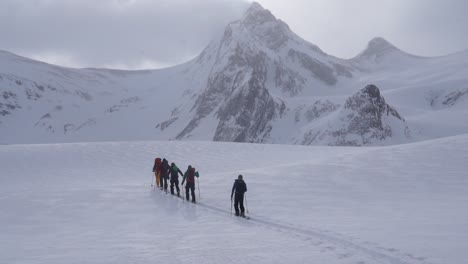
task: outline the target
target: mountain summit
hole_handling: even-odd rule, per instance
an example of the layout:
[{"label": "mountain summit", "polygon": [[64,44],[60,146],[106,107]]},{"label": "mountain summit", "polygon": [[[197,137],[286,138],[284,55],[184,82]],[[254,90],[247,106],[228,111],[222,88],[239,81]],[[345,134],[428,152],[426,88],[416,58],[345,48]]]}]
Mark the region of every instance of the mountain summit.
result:
[{"label": "mountain summit", "polygon": [[389,53],[397,51],[401,51],[385,39],[381,37],[377,37],[369,41],[367,47],[367,48],[359,55],[364,57],[377,56],[382,56]]},{"label": "mountain summit", "polygon": [[263,8],[259,3],[255,2],[254,1],[244,14],[241,20],[246,24],[255,25],[259,25],[270,22],[274,22],[277,20],[272,13],[268,10]]},{"label": "mountain summit", "polygon": [[391,67],[400,67],[406,64],[406,66],[419,62],[422,57],[412,55],[403,51],[395,46],[385,39],[381,37],[377,37],[369,41],[366,49],[350,61],[357,64],[359,68],[360,67],[368,70],[372,70],[376,65]]}]

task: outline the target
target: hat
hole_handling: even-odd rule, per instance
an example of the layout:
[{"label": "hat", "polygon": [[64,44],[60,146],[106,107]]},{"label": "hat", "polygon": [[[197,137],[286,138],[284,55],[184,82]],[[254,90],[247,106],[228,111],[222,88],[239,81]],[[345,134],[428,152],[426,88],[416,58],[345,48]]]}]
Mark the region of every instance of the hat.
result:
[{"label": "hat", "polygon": [[240,175],[239,174],[238,179],[243,179],[243,177],[244,176]]}]

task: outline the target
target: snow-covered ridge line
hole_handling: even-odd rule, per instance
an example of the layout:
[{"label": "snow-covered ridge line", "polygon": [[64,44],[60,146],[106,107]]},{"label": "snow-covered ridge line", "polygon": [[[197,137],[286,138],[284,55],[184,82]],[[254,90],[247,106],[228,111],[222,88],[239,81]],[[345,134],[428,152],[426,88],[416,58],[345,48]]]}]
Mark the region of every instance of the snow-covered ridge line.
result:
[{"label": "snow-covered ridge line", "polygon": [[[142,140],[196,140],[319,145],[389,145],[468,133],[468,125],[461,121],[468,110],[468,52],[436,58],[422,58],[407,54],[380,37],[370,40],[368,48],[355,58],[346,61],[326,54],[319,48],[296,35],[287,25],[258,4],[253,4],[240,20],[230,23],[219,37],[211,42],[200,55],[189,62],[166,69],[137,71],[98,69],[73,69],[39,63],[4,52],[0,52],[0,134],[4,143],[29,143]],[[383,115],[382,108],[369,107],[374,99],[359,100],[357,94],[370,85],[377,87],[382,101],[392,110]],[[356,100],[364,104],[350,112],[346,106],[350,100]],[[377,124],[371,120],[378,115]]]}]

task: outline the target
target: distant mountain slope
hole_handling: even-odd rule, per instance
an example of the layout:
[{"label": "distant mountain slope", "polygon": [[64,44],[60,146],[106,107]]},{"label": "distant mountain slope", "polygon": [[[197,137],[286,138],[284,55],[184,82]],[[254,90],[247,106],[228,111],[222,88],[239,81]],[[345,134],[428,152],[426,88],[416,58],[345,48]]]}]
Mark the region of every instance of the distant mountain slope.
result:
[{"label": "distant mountain slope", "polygon": [[[468,122],[462,122],[468,110],[468,51],[436,58],[424,58],[405,53],[381,37],[370,41],[367,48],[353,59],[345,60],[327,54],[293,33],[287,25],[258,4],[254,2],[240,20],[230,23],[219,37],[215,39],[193,60],[175,67],[160,70],[130,71],[99,69],[71,69],[38,62],[6,52],[0,52],[0,143],[18,143],[156,139],[165,140],[205,140],[294,144],[315,144],[349,145],[351,141],[343,139],[357,136],[361,139],[351,145],[394,144],[459,134],[468,132]],[[390,135],[377,137],[361,130],[352,132],[348,129],[332,130],[326,129],[343,124],[344,107],[351,96],[370,84],[375,85],[389,106],[405,121],[401,135],[411,135],[411,137]],[[355,112],[355,119],[364,126],[373,122],[365,113]],[[383,118],[381,127],[392,127],[394,122]]]}]

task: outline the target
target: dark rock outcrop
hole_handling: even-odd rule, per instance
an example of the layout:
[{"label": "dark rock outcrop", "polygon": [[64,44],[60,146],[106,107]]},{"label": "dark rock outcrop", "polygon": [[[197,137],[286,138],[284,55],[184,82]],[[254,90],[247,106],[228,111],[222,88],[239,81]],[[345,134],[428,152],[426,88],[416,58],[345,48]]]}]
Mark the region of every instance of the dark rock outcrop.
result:
[{"label": "dark rock outcrop", "polygon": [[309,144],[324,143],[330,145],[355,146],[367,145],[384,143],[384,141],[392,139],[396,141],[404,140],[410,137],[409,129],[403,117],[392,107],[386,103],[379,90],[375,85],[368,85],[347,99],[344,105],[338,114],[330,123],[334,124],[326,128],[312,129],[304,138],[304,143]]}]

